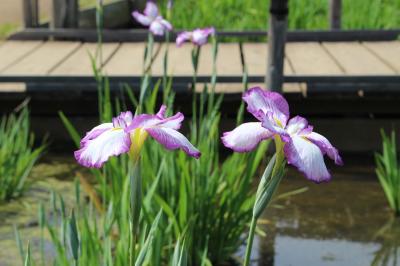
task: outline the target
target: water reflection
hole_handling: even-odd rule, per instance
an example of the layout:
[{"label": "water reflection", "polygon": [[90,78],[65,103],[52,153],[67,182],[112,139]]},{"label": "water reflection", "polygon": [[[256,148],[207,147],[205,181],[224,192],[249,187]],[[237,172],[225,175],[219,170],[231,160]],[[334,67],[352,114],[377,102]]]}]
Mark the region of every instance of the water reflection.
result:
[{"label": "water reflection", "polygon": [[280,188],[281,192],[289,191],[306,185],[310,189],[304,193],[279,202],[279,208],[269,208],[264,217],[268,224],[263,227],[268,237],[257,239],[258,246],[255,252],[253,265],[268,266],[305,265],[309,266],[318,265],[380,265],[400,265],[400,219],[393,218],[387,206],[385,198],[372,169],[362,169],[351,171],[347,170],[335,174],[335,180],[329,184],[317,185],[311,184],[293,172],[289,172],[289,177],[285,179]]},{"label": "water reflection", "polygon": [[400,264],[400,218],[392,218],[377,232],[376,236],[376,240],[380,242],[381,244],[380,248],[375,251],[375,255],[374,259],[371,264],[373,266],[387,266],[391,265],[395,266]]}]

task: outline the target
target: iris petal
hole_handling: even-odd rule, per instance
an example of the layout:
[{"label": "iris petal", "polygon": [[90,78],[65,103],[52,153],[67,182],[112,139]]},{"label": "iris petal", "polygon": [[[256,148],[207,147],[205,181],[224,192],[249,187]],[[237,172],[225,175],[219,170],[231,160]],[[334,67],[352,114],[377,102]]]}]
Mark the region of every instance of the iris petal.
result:
[{"label": "iris petal", "polygon": [[113,128],[113,124],[111,123],[104,123],[95,127],[90,131],[86,133],[85,137],[81,140],[80,144],[81,148],[83,146],[89,141],[97,137],[104,132]]},{"label": "iris petal", "polygon": [[145,8],[143,13],[152,20],[156,19],[158,17],[159,13],[157,5],[153,2],[152,1],[148,1]]},{"label": "iris petal", "polygon": [[164,33],[165,29],[163,25],[160,20],[157,20],[153,21],[150,25],[149,30],[155,35],[162,36]]},{"label": "iris petal", "polygon": [[171,128],[163,127],[153,127],[145,129],[152,137],[166,148],[166,149],[170,150],[181,149],[190,156],[197,158],[199,158],[201,154],[200,151],[195,148],[189,141],[186,137],[179,132]]},{"label": "iris petal", "polygon": [[313,132],[309,134],[305,136],[305,137],[319,147],[324,154],[326,153],[328,157],[332,159],[338,165],[343,165],[343,163],[342,159],[339,154],[338,150],[323,136],[317,133]]},{"label": "iris petal", "polygon": [[132,12],[132,15],[136,21],[137,21],[141,24],[145,26],[149,26],[150,25],[152,21],[149,17],[142,14],[137,11],[133,11],[135,12]]},{"label": "iris petal", "polygon": [[214,34],[215,31],[214,28],[206,28],[202,29],[197,29],[192,32],[192,37],[193,43],[199,46],[203,45],[207,42],[209,35]]},{"label": "iris petal", "polygon": [[184,119],[184,115],[181,113],[179,112],[175,114],[176,115],[164,119],[157,124],[157,126],[161,127],[165,127],[170,128],[177,130],[181,128],[181,124]]},{"label": "iris petal", "polygon": [[226,147],[230,148],[237,152],[247,152],[253,150],[262,140],[273,137],[273,133],[262,127],[260,122],[250,122],[248,123],[244,123],[240,125],[232,131],[224,133],[221,139],[223,143]]},{"label": "iris petal", "polygon": [[289,116],[289,107],[287,101],[279,93],[267,91],[264,90],[259,87],[254,87],[245,92],[242,98],[248,104],[247,108],[248,112],[252,114],[260,121],[262,121],[267,113],[272,113],[274,118],[279,120],[283,127],[285,127]]},{"label": "iris petal", "polygon": [[176,44],[178,47],[182,46],[182,44],[186,41],[190,40],[190,39],[192,35],[192,34],[193,33],[189,32],[186,31],[181,33],[177,36],[176,40]]},{"label": "iris petal", "polygon": [[284,152],[287,159],[288,163],[294,165],[300,171],[309,179],[317,183],[328,181],[330,180],[331,176],[326,167],[324,160],[323,155],[319,147],[310,141],[309,141],[303,137],[295,135],[291,137],[291,140],[285,144],[284,148]]},{"label": "iris petal", "polygon": [[86,167],[92,167],[99,168],[107,161],[109,157],[119,155],[128,152],[130,148],[131,143],[129,135],[123,129],[119,128],[112,128],[104,131],[96,137],[86,141],[84,145],[79,150],[74,153],[76,160],[82,165]]}]

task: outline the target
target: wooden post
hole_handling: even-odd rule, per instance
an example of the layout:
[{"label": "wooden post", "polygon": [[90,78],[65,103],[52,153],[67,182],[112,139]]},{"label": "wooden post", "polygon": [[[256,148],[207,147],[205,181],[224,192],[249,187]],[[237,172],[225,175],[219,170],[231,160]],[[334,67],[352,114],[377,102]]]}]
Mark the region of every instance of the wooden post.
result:
[{"label": "wooden post", "polygon": [[268,90],[282,92],[283,76],[284,58],[285,54],[284,52],[285,48],[286,36],[287,24],[288,4],[288,0],[271,0],[270,9],[270,14],[268,36],[268,57],[266,79],[266,85]]},{"label": "wooden post", "polygon": [[38,1],[36,0],[22,0],[23,12],[24,22],[23,24],[25,28],[31,28],[38,27],[39,25],[39,12]]},{"label": "wooden post", "polygon": [[331,30],[336,30],[341,29],[341,14],[342,4],[342,0],[329,0],[329,14],[330,26]]},{"label": "wooden post", "polygon": [[53,11],[51,25],[52,28],[78,28],[79,24],[79,5],[78,0],[53,0]]}]

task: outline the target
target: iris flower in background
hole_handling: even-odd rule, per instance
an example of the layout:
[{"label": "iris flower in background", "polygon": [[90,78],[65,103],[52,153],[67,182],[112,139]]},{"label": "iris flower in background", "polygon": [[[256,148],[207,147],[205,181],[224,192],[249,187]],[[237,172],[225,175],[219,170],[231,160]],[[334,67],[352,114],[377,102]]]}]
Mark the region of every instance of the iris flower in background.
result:
[{"label": "iris flower in background", "polygon": [[135,116],[129,111],[123,112],[117,117],[112,119],[112,123],[104,123],[92,129],[80,142],[80,149],[74,153],[77,162],[86,167],[92,167],[99,168],[112,156],[116,156],[128,152],[133,160],[137,160],[141,148],[148,134],[164,146],[167,150],[181,149],[189,155],[196,158],[200,157],[201,153],[178,131],[184,118],[183,114],[179,112],[170,117],[165,117],[166,106],[162,105],[160,109],[156,115],[142,114]]},{"label": "iris flower in background", "polygon": [[161,36],[165,34],[165,32],[173,30],[172,29],[172,25],[168,21],[163,18],[159,12],[157,5],[153,2],[152,1],[148,1],[144,10],[143,14],[137,11],[132,12],[132,15],[135,19],[137,21],[141,24],[145,26],[148,26],[150,31],[155,35],[157,35]]},{"label": "iris flower in background", "polygon": [[265,91],[258,87],[254,87],[244,93],[243,99],[247,104],[247,111],[251,113],[260,122],[254,122],[244,123],[240,125],[232,131],[224,133],[222,139],[225,146],[232,149],[237,152],[247,152],[252,150],[257,146],[260,141],[267,139],[274,138],[278,148],[282,149],[288,163],[293,165],[309,179],[317,183],[330,180],[331,176],[326,167],[323,156],[326,155],[333,160],[338,165],[342,165],[343,163],[337,149],[323,136],[317,133],[313,132],[313,127],[309,124],[305,118],[298,116],[289,119],[289,107],[287,101],[278,93]]},{"label": "iris flower in background", "polygon": [[177,36],[176,41],[177,46],[179,47],[186,41],[190,41],[194,44],[198,46],[201,46],[208,42],[208,38],[209,36],[215,34],[215,30],[212,26],[208,28],[200,29],[196,29],[190,32],[191,31],[186,31],[182,32]]},{"label": "iris flower in background", "polygon": [[173,5],[173,0],[168,0],[167,5],[167,9],[172,9]]}]

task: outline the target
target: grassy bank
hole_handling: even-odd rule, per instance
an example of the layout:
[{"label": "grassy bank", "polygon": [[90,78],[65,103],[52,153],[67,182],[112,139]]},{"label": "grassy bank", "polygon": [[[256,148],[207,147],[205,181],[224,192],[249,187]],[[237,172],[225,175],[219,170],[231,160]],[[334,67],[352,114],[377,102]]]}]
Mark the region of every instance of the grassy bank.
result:
[{"label": "grassy bank", "polygon": [[[176,28],[190,28],[207,26],[212,25],[220,29],[267,29],[269,1],[249,0],[204,0],[200,1],[194,0],[189,0],[181,1],[175,0],[172,15],[172,22]],[[400,28],[400,0],[343,0],[343,29],[377,29]],[[324,0],[289,0],[289,29],[328,29],[328,1]],[[160,6],[165,9],[167,0],[162,0]]]},{"label": "grassy bank", "polygon": [[4,39],[11,33],[17,29],[19,27],[15,24],[8,23],[4,24],[0,24],[0,40]]}]

